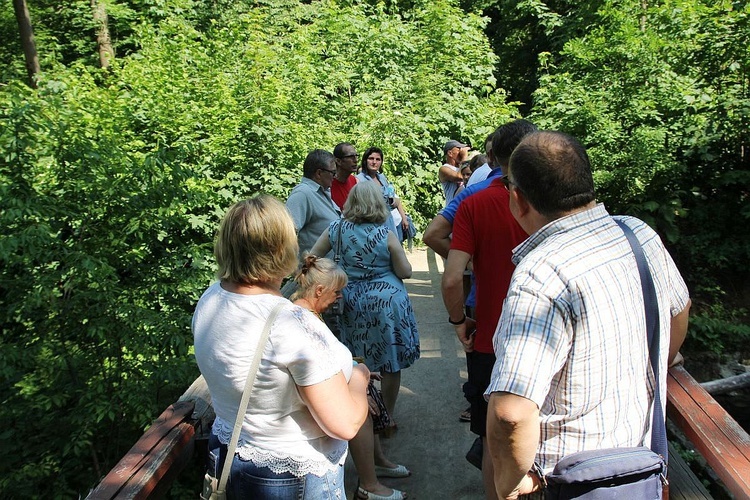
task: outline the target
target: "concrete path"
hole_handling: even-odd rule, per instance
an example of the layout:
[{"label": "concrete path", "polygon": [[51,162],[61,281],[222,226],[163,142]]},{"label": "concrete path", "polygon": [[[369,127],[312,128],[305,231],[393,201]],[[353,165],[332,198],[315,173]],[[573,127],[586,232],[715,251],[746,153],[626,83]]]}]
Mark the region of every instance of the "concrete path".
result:
[{"label": "concrete path", "polygon": [[[385,451],[392,461],[408,466],[413,476],[403,479],[384,478],[380,481],[390,487],[406,491],[412,499],[480,500],[484,498],[480,472],[463,458],[476,437],[469,430],[469,424],[458,420],[459,413],[468,406],[461,388],[467,377],[465,356],[452,327],[446,322],[447,314],[442,302],[440,287],[443,265],[442,259],[429,249],[415,248],[408,256],[413,268],[412,278],[405,281],[415,312],[420,334],[421,358],[402,373],[402,383],[394,417],[400,428],[391,438],[382,440]],[[346,466],[346,492],[349,499],[353,499],[357,483],[356,471],[350,457]]]}]

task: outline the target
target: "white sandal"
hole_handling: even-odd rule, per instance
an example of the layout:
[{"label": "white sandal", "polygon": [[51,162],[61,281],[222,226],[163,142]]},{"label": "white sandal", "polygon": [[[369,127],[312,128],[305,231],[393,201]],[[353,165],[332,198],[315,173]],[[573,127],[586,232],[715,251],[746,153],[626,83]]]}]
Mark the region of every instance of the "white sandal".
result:
[{"label": "white sandal", "polygon": [[380,466],[375,465],[375,471],[376,475],[380,477],[401,478],[409,477],[412,473],[403,465],[397,465],[398,466],[391,468]]},{"label": "white sandal", "polygon": [[388,496],[378,495],[374,493],[368,491],[358,486],[357,491],[357,499],[362,500],[404,500],[408,498],[406,493],[402,491],[396,489],[392,489],[392,494]]}]

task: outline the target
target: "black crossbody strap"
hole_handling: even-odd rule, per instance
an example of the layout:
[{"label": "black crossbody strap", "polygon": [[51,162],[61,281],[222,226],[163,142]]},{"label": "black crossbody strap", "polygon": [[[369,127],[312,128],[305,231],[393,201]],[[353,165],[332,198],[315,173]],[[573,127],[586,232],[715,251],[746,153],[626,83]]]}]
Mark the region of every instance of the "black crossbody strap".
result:
[{"label": "black crossbody strap", "polygon": [[338,221],[337,235],[337,239],[336,246],[334,253],[334,262],[338,265],[341,259],[341,247],[342,243],[341,241],[342,231],[342,227],[344,219],[340,218]]},{"label": "black crossbody strap", "polygon": [[659,378],[659,336],[660,324],[658,310],[658,302],[652,276],[641,245],[631,229],[622,220],[614,219],[624,232],[633,251],[637,264],[643,292],[648,343],[649,347],[650,361],[655,381],[655,396],[652,426],[651,450],[663,457],[666,464],[668,457],[668,451],[664,416],[661,402]]}]

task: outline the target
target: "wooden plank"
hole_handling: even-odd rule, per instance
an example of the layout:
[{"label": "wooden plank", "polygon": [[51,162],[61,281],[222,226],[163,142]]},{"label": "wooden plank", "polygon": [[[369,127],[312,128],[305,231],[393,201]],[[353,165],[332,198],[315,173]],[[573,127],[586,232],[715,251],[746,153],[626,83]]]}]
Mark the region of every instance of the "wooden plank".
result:
[{"label": "wooden plank", "polygon": [[194,427],[189,423],[183,422],[169,431],[167,435],[161,440],[157,448],[151,452],[142,465],[129,479],[115,497],[119,500],[145,500],[155,498],[162,498],[166,493],[178,475],[193,456],[194,448]]},{"label": "wooden plank", "polygon": [[[172,463],[178,455],[190,445],[194,434],[194,429],[190,420],[195,406],[192,402],[185,401],[175,403],[165,410],[160,416],[128,452],[89,495],[89,499],[144,498],[148,497],[120,496],[127,485],[134,477],[144,479],[140,476],[142,469],[147,469],[155,463]],[[187,428],[181,424],[188,422]],[[181,445],[173,449],[176,443]]]},{"label": "wooden plank", "polygon": [[196,431],[196,439],[208,439],[212,424],[215,418],[215,414],[211,402],[211,397],[204,378],[201,374],[183,394],[178,401],[193,401],[195,408],[192,417]]},{"label": "wooden plank", "polygon": [[669,491],[669,498],[672,500],[690,500],[711,499],[713,498],[687,464],[680,456],[674,447],[670,442],[669,447],[669,464],[668,469]]},{"label": "wooden plank", "polygon": [[725,411],[681,366],[671,368],[668,377],[668,415],[686,435],[730,491],[739,498],[750,498],[750,437]]},{"label": "wooden plank", "polygon": [[[750,462],[750,436],[726,411],[712,396],[696,382],[683,367],[679,366],[670,370],[669,374],[688,395],[689,399],[700,408],[701,412],[707,416],[712,423],[711,429],[718,431],[720,436],[724,436],[736,451],[739,461]],[[717,439],[716,434],[710,437]]]}]

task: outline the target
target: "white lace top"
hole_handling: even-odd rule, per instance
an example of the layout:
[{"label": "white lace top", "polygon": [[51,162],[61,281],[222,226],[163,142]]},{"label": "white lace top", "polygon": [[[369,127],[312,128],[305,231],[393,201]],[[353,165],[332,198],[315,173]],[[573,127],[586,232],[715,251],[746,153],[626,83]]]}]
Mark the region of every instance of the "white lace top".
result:
[{"label": "white lace top", "polygon": [[225,445],[229,442],[247,375],[266,319],[275,305],[282,301],[287,304],[274,322],[253,387],[237,450],[240,457],[259,466],[267,466],[276,473],[287,472],[300,476],[312,473],[319,476],[336,469],[346,458],[347,442],[329,437],[318,425],[298,393],[297,386],[310,386],[324,381],[342,371],[348,381],[352,371],[352,358],[347,348],[337,340],[323,322],[310,312],[274,295],[244,295],[227,292],[216,282],[206,290],[197,305],[192,325],[197,363],[207,383],[216,415],[212,430]]}]

